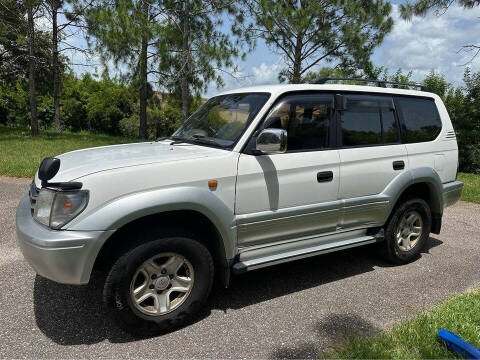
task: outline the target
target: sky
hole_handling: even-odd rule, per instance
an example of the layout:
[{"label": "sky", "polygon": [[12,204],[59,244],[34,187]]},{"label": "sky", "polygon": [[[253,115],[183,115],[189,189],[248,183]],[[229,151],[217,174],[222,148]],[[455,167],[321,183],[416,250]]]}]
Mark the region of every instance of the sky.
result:
[{"label": "sky", "polygon": [[[405,72],[413,71],[412,80],[419,81],[431,70],[439,71],[446,76],[447,80],[456,85],[461,85],[466,62],[473,71],[480,71],[480,55],[471,61],[473,53],[462,50],[462,46],[472,44],[480,45],[480,7],[465,10],[457,5],[452,5],[443,15],[432,12],[425,17],[415,17],[408,22],[399,18],[399,5],[402,1],[392,1],[392,14],[395,24],[392,31],[386,36],[384,42],[375,51],[372,57],[373,63],[377,66],[385,66],[392,72],[400,68]],[[214,84],[210,84],[204,96],[209,97],[221,91],[233,89],[246,86],[278,83],[278,74],[282,66],[283,58],[260,39],[255,49],[246,56],[245,60],[236,62],[239,72],[240,78],[236,79],[228,75],[223,75],[225,87],[218,89]],[[95,71],[92,67],[75,66],[74,70],[78,73]],[[82,63],[81,54],[71,54],[73,62]],[[78,38],[74,40],[80,46],[85,45],[84,39]],[[93,58],[92,62],[99,62]]]}]

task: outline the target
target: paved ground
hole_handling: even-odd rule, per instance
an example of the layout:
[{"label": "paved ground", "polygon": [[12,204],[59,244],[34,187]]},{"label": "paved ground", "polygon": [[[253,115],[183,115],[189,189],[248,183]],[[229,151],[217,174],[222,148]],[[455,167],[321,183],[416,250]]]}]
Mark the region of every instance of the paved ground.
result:
[{"label": "paved ground", "polygon": [[36,276],[23,259],[17,247],[14,231],[14,215],[16,206],[21,196],[26,193],[28,181],[0,178],[0,358],[33,358],[88,358],[99,357],[118,358],[135,357],[146,358],[161,357],[178,358],[197,357],[220,358],[306,358],[317,357],[333,342],[342,338],[343,334],[353,332],[367,334],[389,326],[400,319],[446,299],[450,293],[463,291],[480,285],[480,270],[478,259],[480,251],[480,206],[468,203],[460,203],[446,211],[442,234],[431,237],[429,248],[418,261],[402,267],[391,267],[373,254],[371,247],[327,255],[261,270],[233,278],[231,289],[215,289],[208,309],[197,322],[178,331],[154,338],[137,340],[123,333],[104,317],[99,299],[101,290],[97,285],[80,287],[60,285]]}]

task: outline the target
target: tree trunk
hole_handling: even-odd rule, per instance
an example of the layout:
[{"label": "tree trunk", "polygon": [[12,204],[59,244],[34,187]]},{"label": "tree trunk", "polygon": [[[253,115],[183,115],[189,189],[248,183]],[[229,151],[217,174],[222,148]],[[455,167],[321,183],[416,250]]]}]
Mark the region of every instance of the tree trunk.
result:
[{"label": "tree trunk", "polygon": [[27,2],[28,30],[28,39],[29,61],[29,91],[30,113],[31,136],[38,136],[39,134],[38,128],[37,107],[36,93],[35,82],[35,33],[33,13],[33,5]]},{"label": "tree trunk", "polygon": [[190,68],[189,55],[190,57],[189,50],[190,26],[190,0],[184,0],[183,28],[182,45],[182,65],[181,82],[182,104],[182,123],[188,118],[190,101],[190,96],[188,80]]},{"label": "tree trunk", "polygon": [[60,89],[60,76],[58,56],[59,55],[58,46],[58,30],[57,21],[58,11],[59,5],[57,0],[52,0],[51,6],[52,16],[52,39],[53,55],[52,59],[53,71],[53,93],[54,105],[55,113],[54,111],[55,128],[57,132],[61,131],[60,116],[60,97],[59,93]]},{"label": "tree trunk", "polygon": [[293,64],[292,78],[291,79],[292,84],[300,84],[302,81],[302,40],[300,36],[297,37],[297,42],[295,45],[295,54],[293,54],[294,63]]},{"label": "tree trunk", "polygon": [[[140,88],[140,116],[139,137],[142,139],[147,139],[148,136],[147,131],[147,84],[147,61],[148,39],[145,28],[143,31],[141,42],[141,49],[139,62]],[[142,4],[142,8],[144,15],[146,21],[148,21],[148,3],[144,0]]]},{"label": "tree trunk", "polygon": [[301,74],[302,62],[301,58],[302,54],[301,52],[303,44],[302,45],[303,38],[302,34],[298,34],[295,48],[294,59],[291,83],[296,84],[301,83]]}]

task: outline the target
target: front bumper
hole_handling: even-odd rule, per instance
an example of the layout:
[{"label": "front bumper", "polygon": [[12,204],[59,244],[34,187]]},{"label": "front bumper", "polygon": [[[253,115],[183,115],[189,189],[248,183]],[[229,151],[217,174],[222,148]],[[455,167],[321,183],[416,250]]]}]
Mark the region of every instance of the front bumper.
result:
[{"label": "front bumper", "polygon": [[57,282],[67,284],[87,284],[97,255],[105,241],[114,231],[83,231],[51,230],[35,221],[32,215],[29,197],[25,196],[20,202],[16,215],[16,222],[17,236],[20,248],[25,258],[36,272],[40,275]]},{"label": "front bumper", "polygon": [[443,197],[444,207],[446,207],[452,205],[458,201],[461,197],[461,195],[463,187],[463,182],[459,181],[451,181],[453,182],[445,183],[443,185]]}]

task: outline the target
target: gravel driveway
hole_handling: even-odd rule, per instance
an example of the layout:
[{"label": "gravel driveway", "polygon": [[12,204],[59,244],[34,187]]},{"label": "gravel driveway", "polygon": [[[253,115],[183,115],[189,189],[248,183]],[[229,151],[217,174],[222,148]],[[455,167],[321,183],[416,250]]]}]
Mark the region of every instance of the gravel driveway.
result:
[{"label": "gravel driveway", "polygon": [[185,358],[190,357],[227,358],[317,358],[332,342],[340,340],[345,333],[369,334],[384,328],[424,308],[443,301],[452,293],[461,292],[480,285],[480,205],[462,202],[446,210],[442,234],[431,236],[429,247],[417,262],[404,266],[392,267],[376,256],[370,247],[356,249],[312,258],[261,270],[234,277],[230,289],[215,289],[208,308],[199,320],[183,329],[153,338],[137,340],[124,333],[104,317],[100,303],[101,289],[96,283],[81,287],[61,285],[36,276],[23,259],[16,243],[14,221],[15,209],[21,197],[27,193],[28,181],[0,177],[0,358],[90,358],[97,357],[120,358]]}]

